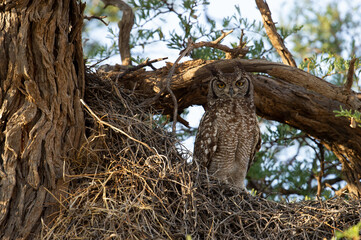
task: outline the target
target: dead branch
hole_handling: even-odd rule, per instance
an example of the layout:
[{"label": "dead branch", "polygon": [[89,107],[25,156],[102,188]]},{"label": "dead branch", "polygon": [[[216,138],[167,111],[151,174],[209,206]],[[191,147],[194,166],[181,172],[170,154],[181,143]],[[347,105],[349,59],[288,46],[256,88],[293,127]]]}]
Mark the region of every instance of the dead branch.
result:
[{"label": "dead branch", "polygon": [[350,91],[353,83],[353,79],[355,68],[355,63],[357,59],[358,58],[352,58],[350,62],[349,69],[348,68],[347,78],[346,82],[344,86],[345,90]]},{"label": "dead branch", "polygon": [[102,0],[105,4],[105,8],[110,5],[112,5],[118,7],[123,13],[122,19],[118,22],[119,32],[119,43],[118,41],[119,49],[122,61],[122,65],[131,65],[131,60],[130,47],[129,43],[130,35],[131,30],[134,23],[134,14],[132,8],[127,4],[121,0]]},{"label": "dead branch", "polygon": [[188,121],[183,118],[178,114],[177,117],[177,121],[179,122],[188,128],[191,128]]},{"label": "dead branch", "polygon": [[125,71],[120,74],[119,75],[116,82],[124,76],[129,73],[140,69],[147,66],[151,67],[153,70],[157,70],[156,69],[152,64],[156,62],[162,61],[168,59],[168,57],[163,57],[165,58],[161,58],[150,60],[150,62],[148,57],[143,63],[142,63],[136,66],[127,68]]},{"label": "dead branch", "polygon": [[[243,59],[229,59],[231,60],[210,61],[198,60],[181,63],[177,67],[177,73],[172,76],[170,87],[177,100],[178,113],[192,105],[205,105],[210,74],[205,65],[213,64],[223,72],[232,72],[237,64],[241,63],[247,72],[259,72],[267,74],[258,76],[254,79],[255,97],[255,103],[258,114],[262,117],[288,124],[303,131],[321,141],[330,150],[334,152],[343,165],[344,175],[350,186],[355,186],[350,192],[357,196],[357,191],[361,192],[361,188],[355,183],[361,174],[361,128],[349,128],[349,119],[335,116],[334,110],[339,110],[341,105],[344,109],[361,110],[361,102],[357,97],[357,93],[352,91],[345,93],[344,88],[332,84],[300,69],[279,63],[256,59],[249,60]],[[158,94],[157,85],[164,84],[170,79],[165,74],[168,67],[164,69],[159,69],[151,73],[143,72],[133,76],[125,76],[121,83],[126,88],[132,89],[151,99]],[[165,115],[174,112],[173,99],[168,95],[161,94],[157,101],[151,103],[155,108],[162,110]]]},{"label": "dead branch", "polygon": [[265,29],[268,36],[272,44],[277,51],[280,56],[281,56],[283,63],[291,66],[295,67],[297,66],[295,61],[292,56],[292,55],[286,47],[283,40],[279,34],[278,33],[274,23],[271,16],[271,12],[265,0],[256,0],[256,3],[258,8],[261,13]]},{"label": "dead branch", "polygon": [[219,42],[223,40],[226,36],[233,32],[233,30],[227,32],[222,31],[222,35],[217,39],[213,41],[209,42],[202,41],[197,43],[193,43],[193,49],[203,47],[209,47],[213,48],[218,49],[226,53],[226,59],[232,59],[238,57],[244,57],[248,51],[248,47],[243,46],[242,41],[241,39],[241,45],[235,48],[231,48],[225,45],[220,44]]},{"label": "dead branch", "polygon": [[348,185],[344,186],[343,188],[336,191],[335,192],[336,195],[338,196],[342,196],[348,189]]}]

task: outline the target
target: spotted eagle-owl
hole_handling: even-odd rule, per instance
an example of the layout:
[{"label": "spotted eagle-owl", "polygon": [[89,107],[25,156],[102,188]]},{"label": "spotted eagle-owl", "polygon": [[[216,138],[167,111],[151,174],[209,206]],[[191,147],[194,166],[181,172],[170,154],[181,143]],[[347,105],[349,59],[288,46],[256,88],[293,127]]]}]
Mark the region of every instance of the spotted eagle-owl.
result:
[{"label": "spotted eagle-owl", "polygon": [[194,159],[208,168],[208,172],[222,181],[245,190],[244,180],[256,153],[259,149],[260,143],[260,132],[255,111],[253,87],[251,77],[242,67],[235,69],[234,73],[223,73],[214,68],[210,68],[212,75],[209,85],[206,111],[201,120],[195,142],[194,151]]}]

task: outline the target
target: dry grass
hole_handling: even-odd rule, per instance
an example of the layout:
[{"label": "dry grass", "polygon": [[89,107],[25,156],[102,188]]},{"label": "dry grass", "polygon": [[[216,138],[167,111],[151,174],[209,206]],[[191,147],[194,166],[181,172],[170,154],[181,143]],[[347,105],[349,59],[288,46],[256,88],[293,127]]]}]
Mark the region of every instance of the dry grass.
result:
[{"label": "dry grass", "polygon": [[76,159],[69,161],[72,169],[69,176],[70,186],[68,198],[62,202],[61,210],[49,226],[43,226],[42,239],[184,239],[188,234],[195,239],[330,239],[333,235],[334,230],[341,230],[360,221],[360,202],[337,199],[325,201],[308,201],[296,203],[280,203],[268,200],[229,188],[208,177],[205,170],[194,163],[188,163],[184,160],[188,154],[174,138],[153,122],[150,109],[136,107],[140,98],[116,88],[110,81],[101,79],[94,75],[88,75],[88,83],[85,101],[99,118],[109,125],[102,124],[89,114],[87,118],[87,134],[88,138]]}]

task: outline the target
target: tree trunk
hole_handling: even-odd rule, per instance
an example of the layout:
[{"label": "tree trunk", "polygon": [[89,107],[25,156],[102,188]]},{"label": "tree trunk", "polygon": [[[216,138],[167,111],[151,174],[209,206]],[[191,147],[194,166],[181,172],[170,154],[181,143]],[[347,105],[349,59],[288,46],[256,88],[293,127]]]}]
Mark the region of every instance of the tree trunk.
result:
[{"label": "tree trunk", "polygon": [[[296,68],[279,63],[275,63],[264,60],[257,60],[233,59],[213,62],[200,60],[190,61],[180,64],[172,80],[171,88],[178,100],[179,114],[186,108],[192,105],[205,105],[206,101],[209,72],[206,65],[213,64],[223,71],[231,73],[240,61],[248,72],[264,72],[268,75],[259,75],[254,78],[255,94],[255,102],[258,114],[262,117],[288,124],[305,132],[318,139],[329,149],[333,151],[342,164],[344,177],[348,184],[348,190],[357,197],[361,197],[361,127],[353,128],[349,127],[349,119],[342,117],[335,117],[334,110],[340,110],[340,105],[345,109],[349,109],[361,111],[361,105],[360,94],[329,83],[322,79]],[[142,94],[150,98],[155,96],[159,91],[167,78],[167,73],[171,65],[153,72],[139,71],[125,76],[119,81],[124,87]],[[156,102],[152,102],[153,106],[167,114],[171,114],[173,110],[173,103],[169,94],[165,91]],[[113,76],[116,80],[118,74]]]},{"label": "tree trunk", "polygon": [[50,220],[47,216],[55,210],[55,202],[67,188],[64,177],[67,172],[66,158],[72,158],[81,143],[84,130],[84,118],[79,99],[83,96],[84,88],[84,68],[81,35],[84,5],[75,0],[53,1],[33,1],[20,0],[16,1],[3,1],[0,5],[0,78],[1,82],[0,97],[0,116],[1,136],[0,149],[1,153],[0,164],[0,239],[24,239],[29,238],[41,228],[41,219]]}]

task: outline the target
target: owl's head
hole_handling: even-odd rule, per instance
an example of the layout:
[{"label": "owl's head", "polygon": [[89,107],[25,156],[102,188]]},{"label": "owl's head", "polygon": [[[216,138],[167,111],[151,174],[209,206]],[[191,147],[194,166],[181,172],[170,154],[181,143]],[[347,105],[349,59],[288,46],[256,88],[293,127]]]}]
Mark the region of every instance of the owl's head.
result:
[{"label": "owl's head", "polygon": [[227,99],[236,99],[245,98],[249,97],[253,90],[253,87],[250,79],[250,75],[247,74],[244,69],[240,68],[235,68],[234,73],[224,73],[215,68],[211,68],[212,77],[210,81],[208,96],[208,100]]}]

